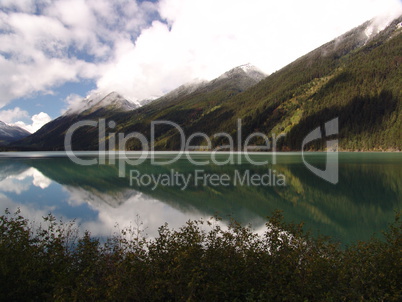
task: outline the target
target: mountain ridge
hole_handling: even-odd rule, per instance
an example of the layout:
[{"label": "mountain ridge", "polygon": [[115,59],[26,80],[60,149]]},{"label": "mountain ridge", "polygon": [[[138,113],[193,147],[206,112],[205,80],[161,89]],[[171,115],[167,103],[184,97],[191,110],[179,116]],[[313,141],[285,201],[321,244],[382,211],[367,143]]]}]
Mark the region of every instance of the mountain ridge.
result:
[{"label": "mountain ridge", "polygon": [[1,121],[0,122],[0,144],[5,145],[6,145],[13,142],[23,138],[29,135],[31,135],[31,133],[21,127],[9,125]]},{"label": "mountain ridge", "polygon": [[133,103],[124,98],[122,95],[117,92],[113,91],[105,95],[104,93],[96,93],[92,94],[81,100],[79,108],[71,108],[66,111],[63,115],[81,114],[89,114],[98,110],[106,107],[110,107],[110,109],[126,111],[133,110],[141,106],[138,102]]},{"label": "mountain ridge", "polygon": [[[390,23],[387,27],[375,34],[368,35],[367,30],[372,26],[373,21],[366,22],[303,56],[276,72],[259,80],[251,79],[242,68],[237,67],[206,84],[201,83],[192,87],[181,86],[176,90],[137,109],[125,112],[110,111],[91,113],[79,118],[105,118],[116,122],[116,132],[126,133],[139,132],[150,139],[150,122],[157,120],[169,120],[181,126],[187,135],[197,132],[202,132],[212,139],[214,133],[225,132],[235,137],[237,133],[237,120],[242,119],[244,136],[258,131],[268,135],[286,133],[286,137],[277,145],[280,150],[300,150],[303,138],[311,131],[334,117],[339,117],[340,127],[339,139],[342,150],[401,150],[402,107],[400,86],[402,88],[402,35],[401,16]],[[38,148],[50,147],[59,150],[63,149],[62,141],[63,132],[59,131],[55,135],[39,136],[35,134],[19,142],[20,146],[31,146],[34,141],[39,142]],[[180,146],[180,137],[173,130],[165,127],[156,133],[156,150],[177,150]],[[97,132],[93,129],[81,129],[75,137],[75,148],[97,150]],[[325,146],[324,141],[319,141],[307,147],[312,150],[322,150]],[[126,147],[131,150],[142,149],[138,141],[131,140]],[[223,138],[213,140],[213,145],[218,146],[226,143]],[[257,137],[251,144],[261,144]]]}]

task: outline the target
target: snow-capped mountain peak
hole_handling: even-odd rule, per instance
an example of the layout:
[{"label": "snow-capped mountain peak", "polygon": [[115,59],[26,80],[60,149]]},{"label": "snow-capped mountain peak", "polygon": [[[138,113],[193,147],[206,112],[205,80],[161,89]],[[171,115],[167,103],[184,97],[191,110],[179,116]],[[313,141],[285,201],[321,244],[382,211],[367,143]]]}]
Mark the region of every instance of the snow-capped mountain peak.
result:
[{"label": "snow-capped mountain peak", "polygon": [[0,143],[9,143],[25,137],[31,134],[31,133],[17,126],[12,126],[0,121]]},{"label": "snow-capped mountain peak", "polygon": [[241,65],[236,68],[242,69],[242,70],[247,73],[256,71],[260,71],[255,66],[249,63],[247,64]]},{"label": "snow-capped mountain peak", "polygon": [[88,111],[94,112],[95,111],[103,108],[107,108],[123,111],[127,111],[135,109],[141,106],[138,102],[131,102],[115,91],[105,95],[104,93],[97,92],[91,94],[70,108],[64,115],[76,114]]},{"label": "snow-capped mountain peak", "polygon": [[263,72],[253,65],[248,63],[248,64],[241,65],[234,68],[226,72],[217,79],[229,78],[241,75],[245,75],[250,78],[254,80],[259,81],[266,77],[267,75],[263,73]]}]

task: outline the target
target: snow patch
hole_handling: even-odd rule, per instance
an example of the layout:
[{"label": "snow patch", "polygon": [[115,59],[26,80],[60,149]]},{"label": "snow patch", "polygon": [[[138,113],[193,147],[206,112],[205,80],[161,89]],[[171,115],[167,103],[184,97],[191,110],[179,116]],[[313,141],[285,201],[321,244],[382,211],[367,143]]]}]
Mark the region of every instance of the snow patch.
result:
[{"label": "snow patch", "polygon": [[217,79],[221,79],[228,78],[241,74],[245,73],[248,77],[253,79],[254,80],[259,81],[266,77],[266,74],[265,74],[256,67],[253,65],[248,63],[248,64],[241,65],[230,70],[224,73],[224,74],[217,78]]},{"label": "snow patch", "polygon": [[[391,23],[399,16],[394,13],[395,14],[391,14],[379,16],[372,20],[365,30],[364,32],[368,40],[373,37],[379,33],[391,24]],[[397,29],[401,28],[402,26],[402,22],[397,25]]]},{"label": "snow patch", "polygon": [[248,63],[249,64],[245,64],[238,67],[240,69],[247,73],[257,71],[259,70],[254,66],[252,64]]},{"label": "snow patch", "polygon": [[117,92],[112,92],[107,94],[100,92],[94,92],[89,95],[83,99],[77,99],[70,103],[70,108],[63,115],[68,115],[75,114],[83,112],[87,110],[95,110],[100,109],[107,106],[112,106],[116,109],[127,111],[135,109],[142,106],[139,102],[135,101],[130,101],[126,99]]},{"label": "snow patch", "polygon": [[19,137],[26,136],[30,134],[31,133],[26,130],[21,128],[21,127],[14,125],[10,125],[1,121],[0,122],[0,136],[7,137],[13,137],[17,136]]}]

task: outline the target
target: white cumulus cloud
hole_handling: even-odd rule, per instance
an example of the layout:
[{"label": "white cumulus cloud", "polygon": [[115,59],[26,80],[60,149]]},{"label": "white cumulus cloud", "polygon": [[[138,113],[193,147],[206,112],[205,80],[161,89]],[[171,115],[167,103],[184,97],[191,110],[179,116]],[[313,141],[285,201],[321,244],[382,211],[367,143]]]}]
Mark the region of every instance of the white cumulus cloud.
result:
[{"label": "white cumulus cloud", "polygon": [[31,119],[32,123],[30,124],[26,124],[26,123],[22,121],[18,121],[13,124],[17,126],[18,126],[30,132],[31,133],[33,133],[40,129],[42,126],[51,121],[51,118],[47,113],[41,112],[40,113],[32,116]]},{"label": "white cumulus cloud", "polygon": [[13,123],[18,120],[23,119],[29,118],[29,116],[28,112],[18,107],[15,107],[15,108],[7,110],[1,110],[0,113],[0,121],[1,121],[8,124]]},{"label": "white cumulus cloud", "polygon": [[241,0],[237,1],[223,0],[218,1],[208,0],[201,1],[181,0],[160,0],[159,5],[159,13],[166,22],[154,21],[151,27],[143,30],[135,42],[124,40],[117,44],[114,50],[114,57],[104,66],[102,74],[97,82],[98,88],[102,90],[116,90],[131,99],[139,100],[163,94],[194,78],[211,79],[236,66],[246,63],[252,63],[267,73],[277,70],[306,53],[379,14],[385,15],[391,12],[394,17],[402,12],[401,2],[397,0],[358,0],[354,1],[338,0],[319,1],[315,0],[297,1],[299,0],[278,1]]},{"label": "white cumulus cloud", "polygon": [[0,5],[0,107],[17,98],[30,96],[35,93],[51,93],[66,82],[78,82],[86,79],[97,83],[97,90],[105,93],[117,91],[133,101],[159,96],[194,78],[211,79],[236,66],[251,62],[267,74],[275,71],[311,50],[342,34],[348,30],[378,15],[396,15],[402,13],[402,2],[398,0],[308,0],[304,1],[228,0],[162,0],[158,2],[126,0],[68,0],[46,1],[1,0]]},{"label": "white cumulus cloud", "polygon": [[[51,117],[47,113],[41,112],[30,117],[27,111],[23,110],[18,107],[14,107],[16,108],[5,110],[0,110],[0,121],[4,122],[11,125],[15,125],[20,127],[32,133],[33,133],[39,129],[45,124],[51,121]],[[30,119],[30,123],[25,122]]]},{"label": "white cumulus cloud", "polygon": [[124,0],[113,1],[99,0],[19,1],[1,0],[0,5],[0,108],[17,98],[30,96],[35,93],[51,94],[58,87],[67,82],[78,82],[85,79],[96,80],[103,74],[102,65],[108,62],[113,53],[115,42],[124,39],[134,39],[140,32],[142,27],[146,26],[149,15],[155,11],[156,6],[148,1],[138,4],[134,1]]}]

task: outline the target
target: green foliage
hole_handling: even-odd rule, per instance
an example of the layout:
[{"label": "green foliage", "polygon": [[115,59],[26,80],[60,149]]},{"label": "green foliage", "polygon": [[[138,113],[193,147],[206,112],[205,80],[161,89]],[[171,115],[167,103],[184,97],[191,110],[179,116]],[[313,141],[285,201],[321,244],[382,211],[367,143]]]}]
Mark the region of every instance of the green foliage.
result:
[{"label": "green foliage", "polygon": [[345,249],[325,238],[315,238],[303,230],[303,225],[285,224],[281,213],[277,212],[268,220],[264,233],[257,233],[249,226],[242,226],[233,220],[226,228],[221,224],[220,219],[189,221],[178,230],[171,229],[165,224],[159,228],[159,235],[153,239],[145,239],[140,227],[126,229],[102,243],[87,232],[80,236],[74,223],[65,224],[61,221],[57,222],[51,214],[44,218],[43,225],[35,226],[17,212],[13,215],[7,211],[0,218],[0,300],[48,301],[272,301],[324,301],[354,300],[397,301],[402,298],[400,284],[402,268],[402,224],[398,214],[395,221],[384,234],[384,240],[374,238],[367,242],[360,242]]}]

